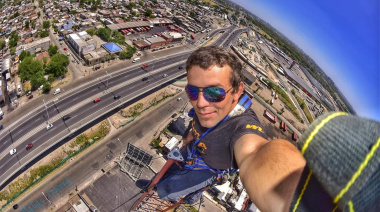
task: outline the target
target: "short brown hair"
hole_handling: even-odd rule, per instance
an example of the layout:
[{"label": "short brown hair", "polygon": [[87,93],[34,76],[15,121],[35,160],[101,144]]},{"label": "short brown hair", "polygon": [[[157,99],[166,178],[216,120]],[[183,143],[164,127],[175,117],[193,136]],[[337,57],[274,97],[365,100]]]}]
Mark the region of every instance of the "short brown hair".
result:
[{"label": "short brown hair", "polygon": [[208,46],[206,47],[202,47],[193,52],[189,57],[186,62],[186,71],[188,72],[192,67],[197,65],[203,69],[207,69],[211,66],[216,65],[222,67],[228,65],[231,69],[230,78],[230,82],[233,88],[234,92],[236,91],[243,79],[242,66],[237,57],[233,54],[220,47],[216,46]]}]

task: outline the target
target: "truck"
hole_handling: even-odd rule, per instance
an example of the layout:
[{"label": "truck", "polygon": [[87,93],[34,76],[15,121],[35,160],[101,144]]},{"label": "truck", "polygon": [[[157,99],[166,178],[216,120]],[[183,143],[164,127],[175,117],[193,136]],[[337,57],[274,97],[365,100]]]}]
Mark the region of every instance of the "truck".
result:
[{"label": "truck", "polygon": [[297,135],[294,131],[293,133],[292,138],[293,141],[297,141],[298,137],[297,139]]},{"label": "truck", "polygon": [[277,117],[273,114],[267,109],[265,109],[264,112],[263,116],[267,118],[270,122],[275,123],[277,122]]}]

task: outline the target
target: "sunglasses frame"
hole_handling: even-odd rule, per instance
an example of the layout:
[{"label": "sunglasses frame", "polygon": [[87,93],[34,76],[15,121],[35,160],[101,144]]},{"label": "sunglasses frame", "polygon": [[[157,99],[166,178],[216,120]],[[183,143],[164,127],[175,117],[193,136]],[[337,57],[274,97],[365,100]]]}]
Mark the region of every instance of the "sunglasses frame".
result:
[{"label": "sunglasses frame", "polygon": [[[203,93],[203,97],[209,102],[222,102],[225,98],[227,94],[233,87],[233,86],[229,89],[227,91],[223,88],[213,86],[207,87],[202,88],[190,85],[186,85],[185,90],[187,95],[190,100],[194,101],[198,100],[199,96],[200,91],[201,92]],[[218,100],[218,98],[214,100],[209,98],[207,95],[207,92],[204,92],[205,89],[209,89],[207,88],[216,88],[220,89],[224,92],[223,97],[222,99]],[[197,94],[196,99],[192,99],[189,94],[189,89],[187,88],[196,88],[197,90]]]}]

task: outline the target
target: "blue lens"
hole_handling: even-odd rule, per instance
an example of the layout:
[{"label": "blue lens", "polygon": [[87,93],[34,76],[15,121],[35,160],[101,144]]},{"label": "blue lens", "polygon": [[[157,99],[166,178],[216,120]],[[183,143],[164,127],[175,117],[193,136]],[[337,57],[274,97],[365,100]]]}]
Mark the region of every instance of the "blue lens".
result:
[{"label": "blue lens", "polygon": [[194,101],[197,100],[198,96],[199,90],[198,88],[193,86],[187,85],[185,88],[185,90],[190,100]]},{"label": "blue lens", "polygon": [[223,88],[213,87],[203,88],[203,95],[207,101],[214,102],[218,102],[223,101],[226,95],[226,93],[224,89]]}]

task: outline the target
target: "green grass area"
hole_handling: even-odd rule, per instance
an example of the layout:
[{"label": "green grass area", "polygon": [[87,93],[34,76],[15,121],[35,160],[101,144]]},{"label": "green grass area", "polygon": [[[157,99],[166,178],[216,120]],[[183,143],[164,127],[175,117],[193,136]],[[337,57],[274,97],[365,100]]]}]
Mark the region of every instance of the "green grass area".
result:
[{"label": "green grass area", "polygon": [[29,175],[26,174],[11,183],[4,189],[0,193],[0,201],[6,200],[8,202],[0,207],[0,211],[26,191],[40,182],[44,178],[56,169],[66,163],[66,161],[82,151],[97,141],[101,138],[106,136],[109,132],[109,125],[108,121],[103,121],[99,126],[98,130],[88,135],[82,134],[80,135],[73,141],[68,145],[71,148],[75,148],[70,150],[64,151],[67,156],[59,156],[53,159],[46,164],[30,170]]},{"label": "green grass area", "polygon": [[295,90],[292,90],[292,93],[295,97],[298,103],[304,112],[304,113],[306,116],[310,124],[311,122],[312,124],[313,119],[310,113],[310,112],[307,107],[306,104],[303,99],[294,92],[293,91]]},{"label": "green grass area", "polygon": [[272,82],[268,81],[267,83],[270,88],[275,90],[278,95],[278,97],[285,105],[288,110],[302,123],[303,123],[303,121],[300,116],[298,112],[296,107],[293,104],[289,96],[279,87]]},{"label": "green grass area", "polygon": [[212,6],[217,6],[217,4],[209,0],[203,0],[203,2],[208,3]]}]

